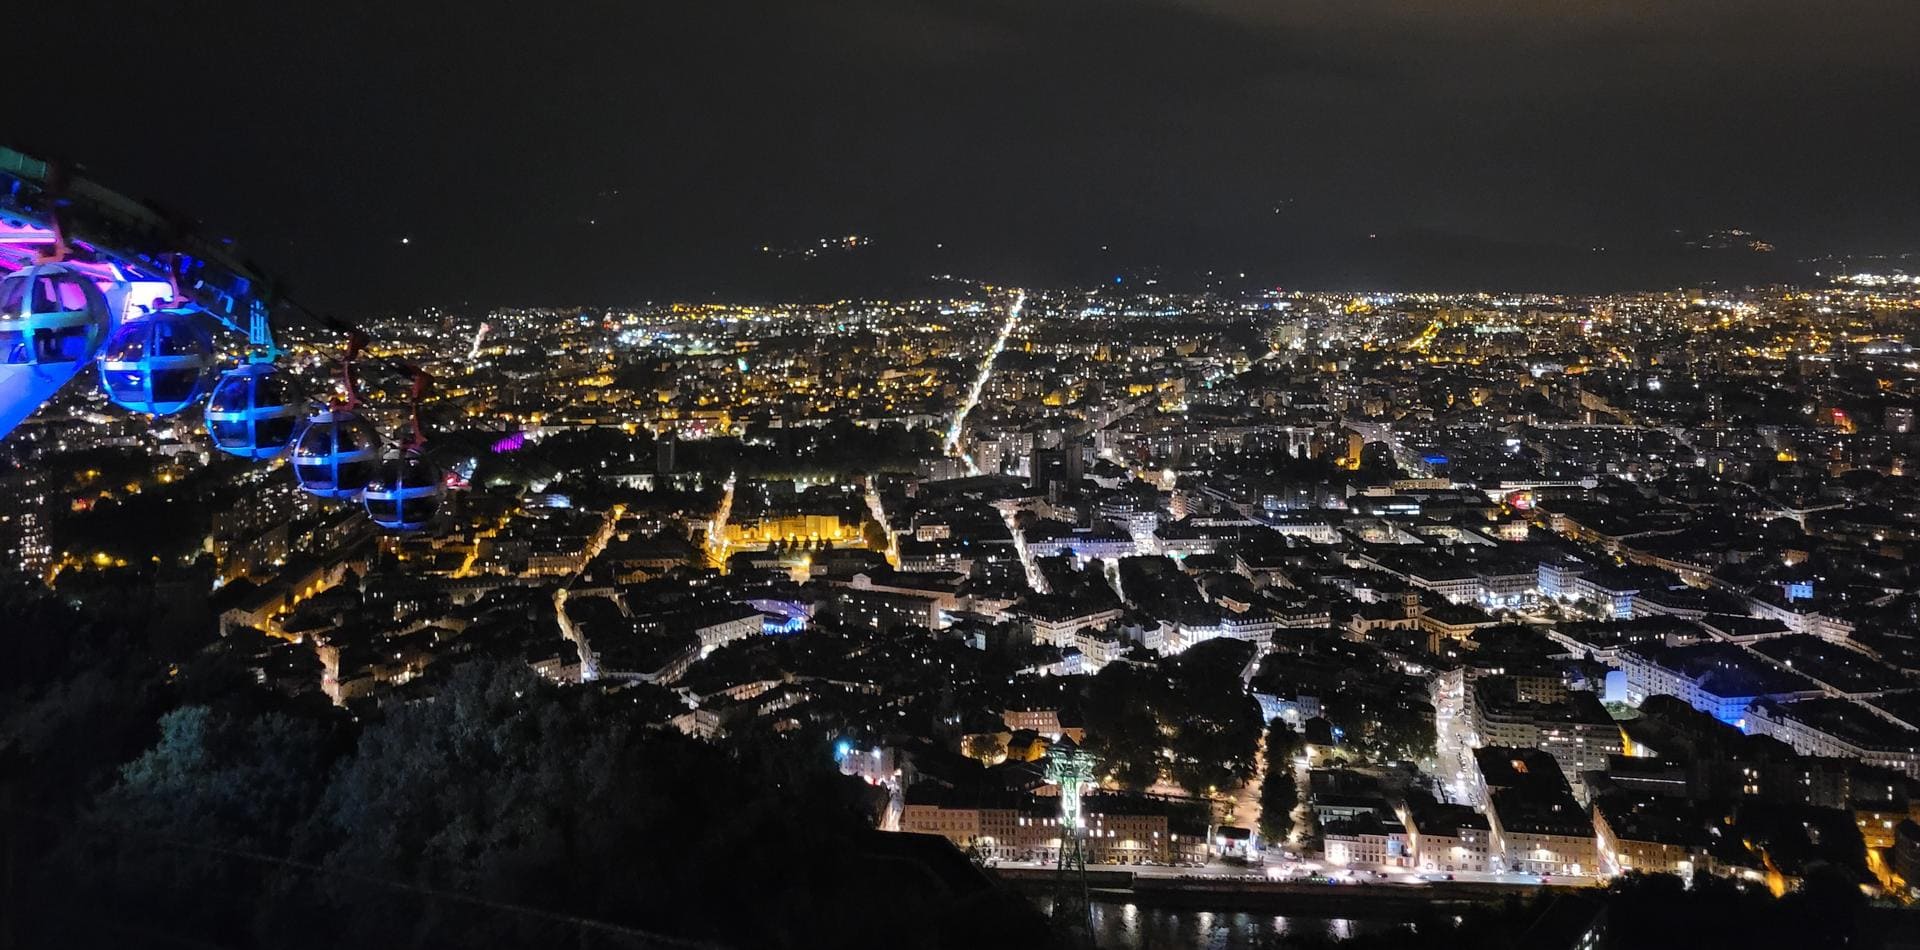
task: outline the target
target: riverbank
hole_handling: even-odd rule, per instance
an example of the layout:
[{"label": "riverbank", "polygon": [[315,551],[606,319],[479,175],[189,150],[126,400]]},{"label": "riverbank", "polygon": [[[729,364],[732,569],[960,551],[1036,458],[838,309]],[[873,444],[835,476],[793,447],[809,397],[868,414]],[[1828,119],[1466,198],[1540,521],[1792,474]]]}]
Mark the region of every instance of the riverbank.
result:
[{"label": "riverbank", "polygon": [[[1089,896],[1099,901],[1173,909],[1252,912],[1395,922],[1433,905],[1467,905],[1500,901],[1509,896],[1528,896],[1546,890],[1576,892],[1586,889],[1546,887],[1530,884],[1435,882],[1420,885],[1347,883],[1338,884],[1235,878],[1219,879],[1147,876],[1116,870],[1088,871]],[[1035,868],[1002,868],[994,871],[1005,884],[1032,897],[1052,893],[1055,871]]]}]

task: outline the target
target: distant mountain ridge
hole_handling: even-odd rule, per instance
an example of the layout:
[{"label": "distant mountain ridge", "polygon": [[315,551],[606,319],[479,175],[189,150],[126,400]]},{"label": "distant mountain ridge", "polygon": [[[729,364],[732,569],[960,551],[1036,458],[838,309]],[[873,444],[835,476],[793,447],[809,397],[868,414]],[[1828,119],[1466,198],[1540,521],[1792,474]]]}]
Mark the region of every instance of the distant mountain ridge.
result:
[{"label": "distant mountain ridge", "polygon": [[1411,230],[1373,235],[1343,235],[1261,249],[1243,247],[1215,252],[1193,247],[1157,260],[1147,255],[1091,252],[1052,254],[1011,247],[983,247],[898,241],[881,235],[855,253],[802,257],[743,252],[736,260],[714,261],[713,273],[700,280],[709,298],[818,299],[912,296],[953,292],[953,279],[1039,287],[1147,284],[1170,292],[1233,291],[1276,287],[1337,290],[1503,291],[1597,293],[1689,286],[1734,286],[1817,281],[1814,266],[1787,253],[1755,251],[1744,245],[1716,246],[1680,233],[1627,246],[1583,247],[1498,239],[1429,230]]}]

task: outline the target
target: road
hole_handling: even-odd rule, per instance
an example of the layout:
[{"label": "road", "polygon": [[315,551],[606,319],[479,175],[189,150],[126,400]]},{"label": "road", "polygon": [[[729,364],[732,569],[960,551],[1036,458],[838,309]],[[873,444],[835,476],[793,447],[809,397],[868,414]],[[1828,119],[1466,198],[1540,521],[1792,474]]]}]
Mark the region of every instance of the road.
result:
[{"label": "road", "polygon": [[1435,710],[1437,735],[1435,765],[1430,775],[1438,784],[1444,800],[1459,804],[1473,804],[1468,782],[1474,738],[1465,714],[1464,697],[1458,690],[1447,689],[1443,684],[1435,683],[1432,699]]},{"label": "road", "polygon": [[959,456],[965,461],[969,474],[979,474],[979,470],[971,457],[960,451],[959,444],[963,431],[966,417],[978,402],[992,372],[997,358],[1004,348],[1020,317],[1026,298],[1025,291],[1018,291],[1007,313],[1007,318],[993,343],[985,355],[978,373],[970,388],[968,395],[958,409],[945,439],[944,449],[949,456]]},{"label": "road", "polygon": [[1256,768],[1252,778],[1230,792],[1224,820],[1233,825],[1253,830],[1257,833],[1262,815],[1259,794],[1265,772],[1264,741],[1256,749]]},{"label": "road", "polygon": [[[1201,867],[1179,866],[1088,864],[1088,871],[1125,872],[1141,878],[1215,880],[1225,882],[1248,882],[1286,880],[1322,874],[1334,882],[1383,887],[1420,887],[1439,883],[1532,886],[1551,884],[1558,886],[1597,886],[1601,879],[1589,876],[1574,877],[1557,875],[1545,880],[1538,875],[1515,872],[1455,872],[1449,881],[1444,873],[1422,872],[1404,868],[1382,869],[1377,876],[1372,870],[1324,868],[1319,862],[1275,860],[1263,865],[1231,863],[1216,859]],[[1030,870],[1052,870],[1054,865],[1048,862],[997,861],[994,867]]]},{"label": "road", "polygon": [[1038,594],[1050,594],[1049,586],[1032,553],[1025,543],[1023,530],[1017,525],[1017,516],[1020,510],[1015,504],[1009,502],[996,505],[1014,542],[1016,554],[1023,566],[1029,587]]},{"label": "road", "polygon": [[587,564],[600,554],[611,540],[625,509],[625,505],[614,505],[607,513],[602,525],[588,541],[583,551],[581,567],[555,589],[552,599],[558,625],[563,637],[574,644],[581,660],[581,681],[586,682],[598,679],[597,656],[586,639],[572,623],[566,609],[570,589],[579,579]]},{"label": "road", "polygon": [[724,572],[726,566],[728,546],[726,538],[726,527],[729,519],[734,497],[737,474],[730,474],[723,486],[723,496],[708,527],[707,546],[710,560]]},{"label": "road", "polygon": [[880,528],[887,541],[887,548],[884,555],[889,566],[897,568],[899,564],[897,539],[890,525],[882,498],[878,492],[874,478],[868,477],[865,492],[865,500],[869,510],[869,515]]}]

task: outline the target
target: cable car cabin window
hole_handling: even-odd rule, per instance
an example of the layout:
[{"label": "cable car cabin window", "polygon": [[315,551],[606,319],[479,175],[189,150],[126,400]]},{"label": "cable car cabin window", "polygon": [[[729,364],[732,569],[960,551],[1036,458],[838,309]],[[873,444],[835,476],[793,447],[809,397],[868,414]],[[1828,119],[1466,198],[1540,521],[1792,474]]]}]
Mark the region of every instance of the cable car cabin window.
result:
[{"label": "cable car cabin window", "polygon": [[267,372],[254,376],[254,389],[253,404],[260,407],[286,405],[295,401],[292,387],[284,376],[276,372]]},{"label": "cable car cabin window", "polygon": [[223,449],[245,449],[251,447],[247,422],[243,420],[209,420],[209,431],[217,446]]},{"label": "cable car cabin window", "polygon": [[[282,416],[261,418],[255,421],[254,426],[255,433],[252,442],[262,446],[283,446],[291,442],[299,422],[297,415],[288,414]],[[238,434],[233,444],[244,444],[249,441],[245,431],[245,422],[231,424],[238,427]]]},{"label": "cable car cabin window", "polygon": [[433,495],[404,499],[400,505],[400,520],[405,523],[418,524],[424,523],[432,518],[438,508],[438,499]]},{"label": "cable car cabin window", "polygon": [[32,310],[45,311],[59,308],[50,291],[43,288],[53,282],[47,278],[32,279],[23,277],[17,280],[10,280],[0,285],[0,313],[13,314],[22,314]]},{"label": "cable car cabin window", "polygon": [[162,370],[154,372],[151,386],[154,402],[165,404],[190,402],[194,397],[201,378],[200,370],[196,369],[185,369]]},{"label": "cable car cabin window", "polygon": [[87,305],[87,296],[82,285],[72,281],[63,281],[48,278],[39,282],[46,288],[50,303],[54,309],[71,311],[84,309]]},{"label": "cable car cabin window", "polygon": [[370,443],[364,438],[364,434],[357,429],[353,427],[343,425],[338,428],[335,443],[335,452],[342,455],[359,451],[368,447]]},{"label": "cable car cabin window", "polygon": [[64,327],[0,330],[0,350],[4,351],[6,363],[10,365],[77,362],[86,358],[91,334],[87,325]]},{"label": "cable car cabin window", "polygon": [[7,282],[0,290],[0,312],[13,313],[67,311],[83,311],[88,307],[89,299],[81,280],[62,280],[55,276],[43,274]]},{"label": "cable car cabin window", "polygon": [[89,277],[57,264],[35,267],[0,278],[0,356],[9,364],[72,363],[88,358],[108,325],[107,302]]},{"label": "cable car cabin window", "polygon": [[316,464],[299,464],[295,466],[299,481],[302,486],[321,489],[330,489],[334,487],[334,474],[332,466],[323,462]]},{"label": "cable car cabin window", "polygon": [[192,326],[173,323],[160,323],[153,328],[152,355],[164,357],[201,355],[206,349],[204,336],[198,333]]},{"label": "cable car cabin window", "polygon": [[106,386],[111,390],[133,392],[142,390],[144,386],[143,374],[137,370],[102,370]]}]

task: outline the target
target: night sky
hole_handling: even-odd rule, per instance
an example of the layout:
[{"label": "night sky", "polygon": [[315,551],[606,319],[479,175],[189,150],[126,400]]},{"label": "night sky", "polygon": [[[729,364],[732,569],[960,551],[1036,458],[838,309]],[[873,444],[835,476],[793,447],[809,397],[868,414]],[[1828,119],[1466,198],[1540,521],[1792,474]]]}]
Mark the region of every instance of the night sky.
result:
[{"label": "night sky", "polygon": [[[55,0],[11,7],[4,25],[11,56],[0,142],[77,162],[111,187],[192,213],[320,306],[352,312],[427,304],[596,303],[780,293],[811,266],[843,278],[938,268],[1008,280],[1060,281],[1225,269],[1288,286],[1633,284],[1685,279],[1708,263],[1677,254],[1684,235],[1741,226],[1778,245],[1775,263],[1822,254],[1920,251],[1920,3],[1913,0],[1158,0],[899,0],[474,3],[99,2]],[[854,232],[875,237],[859,265],[774,263],[759,248]]]}]

